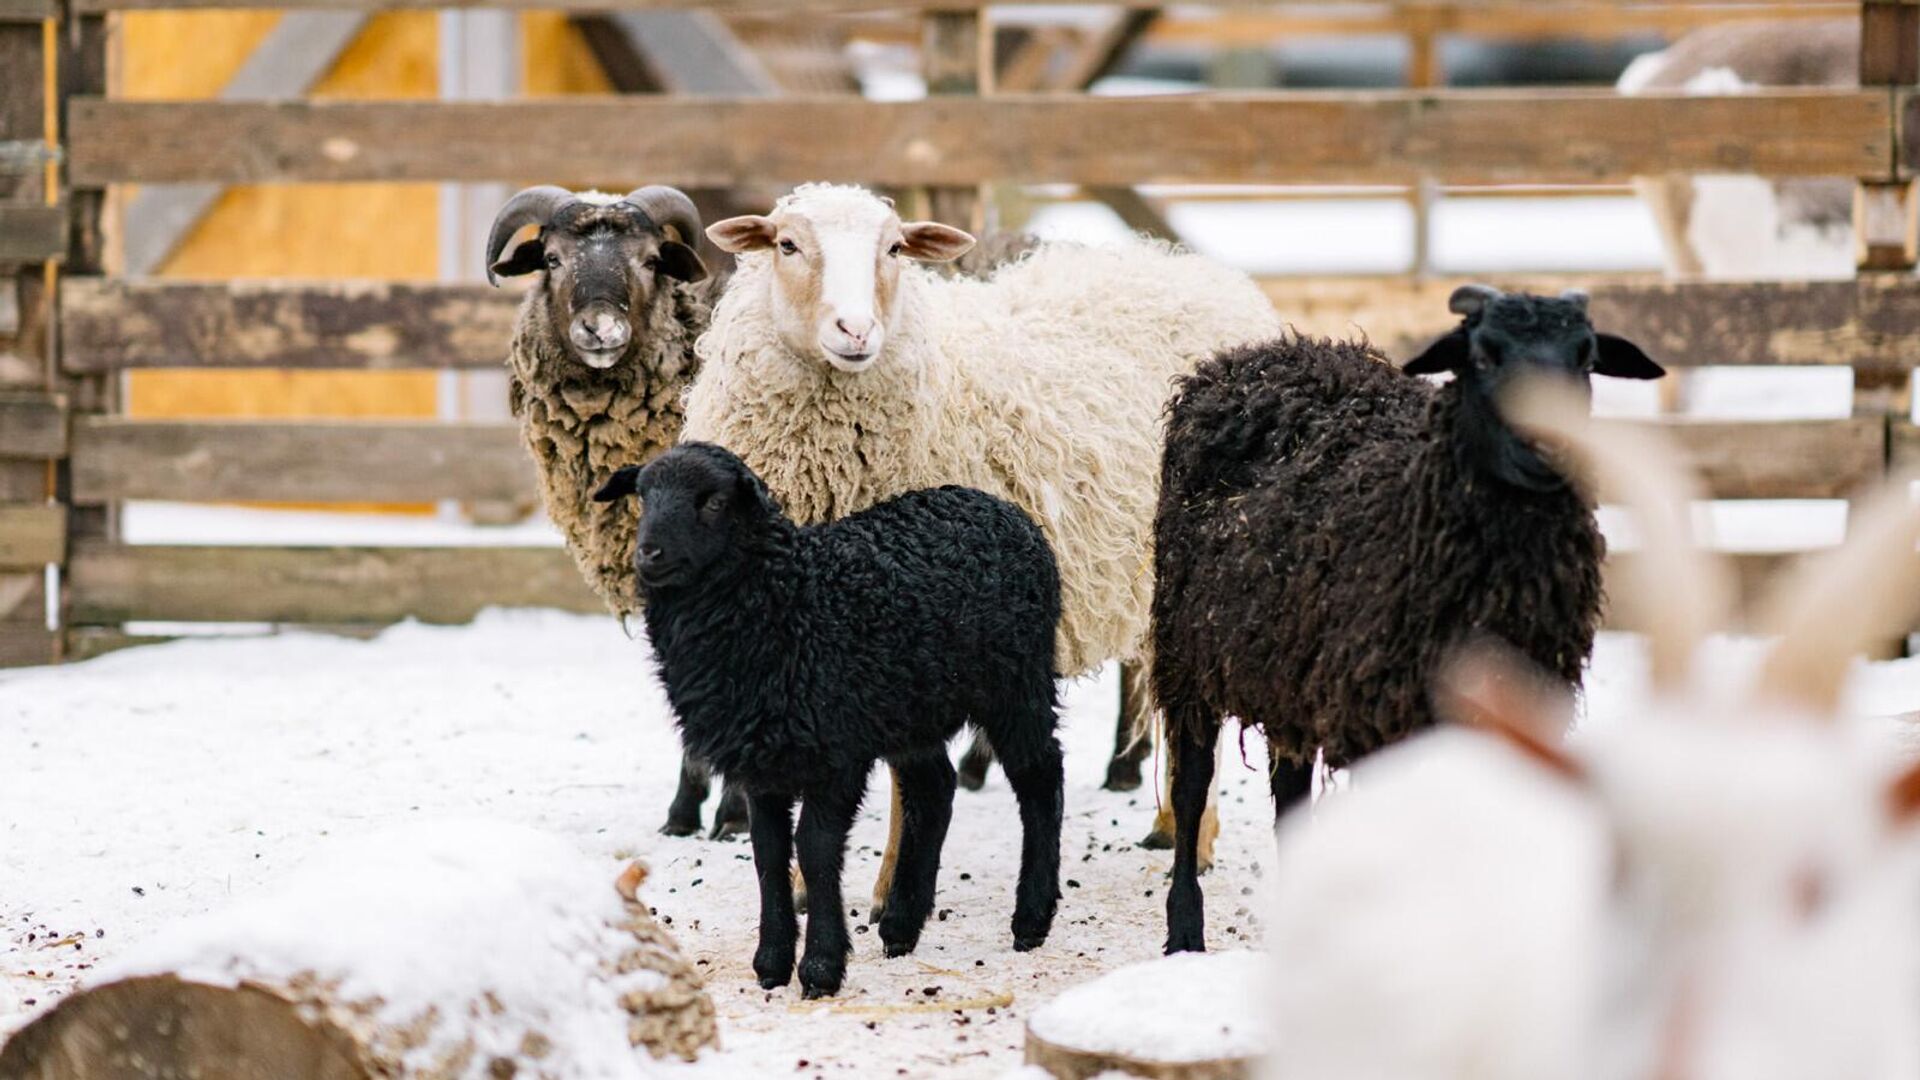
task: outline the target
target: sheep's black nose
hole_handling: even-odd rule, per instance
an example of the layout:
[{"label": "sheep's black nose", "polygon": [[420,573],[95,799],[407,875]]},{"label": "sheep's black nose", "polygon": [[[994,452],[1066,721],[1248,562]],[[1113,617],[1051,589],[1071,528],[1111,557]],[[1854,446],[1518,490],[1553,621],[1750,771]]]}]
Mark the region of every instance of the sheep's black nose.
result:
[{"label": "sheep's black nose", "polygon": [[642,565],[649,565],[658,561],[662,554],[662,550],[656,546],[643,544],[638,546],[637,551],[638,562]]}]

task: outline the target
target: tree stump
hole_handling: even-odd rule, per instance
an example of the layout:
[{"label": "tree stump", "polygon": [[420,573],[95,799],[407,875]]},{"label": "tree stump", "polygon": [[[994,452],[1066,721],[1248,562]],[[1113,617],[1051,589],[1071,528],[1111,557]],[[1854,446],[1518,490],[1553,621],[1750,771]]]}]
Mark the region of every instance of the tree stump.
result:
[{"label": "tree stump", "polygon": [[92,983],[29,1023],[0,1049],[0,1075],[12,1080],[251,1080],[493,1080],[641,1075],[649,1057],[690,1059],[717,1042],[713,1006],[697,974],[637,898],[644,869],[635,863],[619,880],[559,841],[516,826],[415,826],[351,846],[300,871],[270,892],[233,908],[178,925],[106,967]]},{"label": "tree stump", "polygon": [[1259,953],[1237,952],[1217,954],[1183,954],[1125,967],[1069,990],[1035,1012],[1027,1024],[1026,1061],[1063,1080],[1085,1080],[1110,1072],[1156,1080],[1250,1080],[1261,1057],[1266,1053],[1269,1019],[1263,1007],[1267,958]]}]

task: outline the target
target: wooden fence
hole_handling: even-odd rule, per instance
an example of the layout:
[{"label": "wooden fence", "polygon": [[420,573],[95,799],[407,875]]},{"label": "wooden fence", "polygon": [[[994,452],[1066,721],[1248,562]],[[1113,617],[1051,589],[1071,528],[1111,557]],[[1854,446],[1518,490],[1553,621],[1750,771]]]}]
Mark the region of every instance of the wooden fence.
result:
[{"label": "wooden fence", "polygon": [[[984,15],[931,0],[707,0],[708,10],[855,10],[879,6],[923,12],[932,97],[884,104],[851,97],[653,98],[485,103],[272,101],[127,102],[105,94],[106,21],[117,9],[255,6],[255,0],[0,0],[0,263],[11,284],[0,307],[0,662],[30,663],[83,654],[124,641],[123,624],[142,621],[282,622],[365,628],[407,617],[460,622],[489,604],[598,608],[558,548],[141,546],[121,542],[114,508],[124,500],[420,501],[526,499],[533,479],[508,423],[140,420],[117,414],[118,376],[135,368],[486,369],[502,362],[516,297],[481,286],[348,282],[180,282],[106,275],[101,206],[111,184],[523,180],[532,161],[555,183],[658,182],[714,187],[833,177],[929,188],[945,214],[973,219],[988,182],[1409,184],[1430,183],[1622,184],[1638,174],[1720,172],[1857,177],[1862,274],[1851,281],[1770,285],[1592,279],[1596,319],[1629,331],[1669,366],[1819,364],[1853,368],[1858,407],[1848,419],[1673,425],[1717,498],[1841,498],[1920,452],[1920,431],[1907,421],[1908,379],[1920,362],[1920,312],[1910,180],[1920,163],[1920,2],[1871,2],[1855,7],[1865,25],[1861,90],[1634,97],[1583,91],[1264,92],[1117,99],[1053,92],[995,95]],[[1272,282],[1276,304],[1304,326],[1362,326],[1399,355],[1446,326],[1445,281],[1331,279]],[[653,8],[653,0],[465,0],[460,6]],[[281,0],[279,7],[352,9],[434,6],[424,0]],[[1649,6],[1542,0],[1525,11]],[[1693,0],[1688,9],[1772,7],[1758,0]],[[48,629],[46,581],[59,581],[57,629]],[[1758,555],[1741,561],[1750,581],[1779,561]],[[1492,7],[1413,0],[1404,8]]]}]

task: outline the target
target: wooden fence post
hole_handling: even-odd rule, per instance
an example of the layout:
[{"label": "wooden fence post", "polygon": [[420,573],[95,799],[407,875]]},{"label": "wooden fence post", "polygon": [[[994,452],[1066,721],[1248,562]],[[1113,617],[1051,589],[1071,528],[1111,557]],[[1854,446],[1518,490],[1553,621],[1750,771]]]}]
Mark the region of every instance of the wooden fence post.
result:
[{"label": "wooden fence post", "polygon": [[[105,96],[108,91],[108,27],[107,16],[79,14],[67,0],[65,20],[59,28],[56,58],[57,89],[55,129],[61,146],[68,145],[70,102],[78,95]],[[73,185],[64,156],[60,173],[61,204],[67,209],[67,247],[61,272],[61,285],[75,276],[100,276],[107,270],[107,243],[104,226],[107,193],[104,187],[82,187]],[[73,415],[109,415],[119,411],[122,374],[75,375],[67,371],[56,317],[52,352],[55,379],[66,395]],[[114,504],[83,506],[73,503],[71,461],[63,461],[58,469],[56,494],[67,507],[66,540],[70,556],[75,545],[89,541],[118,541],[119,535],[118,507]],[[59,611],[63,653],[70,652],[78,637],[70,619],[71,591],[64,579]],[[54,312],[59,311],[60,295],[55,291]]]},{"label": "wooden fence post", "polygon": [[66,444],[65,414],[50,382],[51,312],[48,263],[65,246],[59,208],[48,204],[50,148],[47,139],[48,27],[52,6],[10,5],[0,16],[0,146],[7,150],[0,158],[0,666],[47,663],[57,657],[57,637],[47,626],[47,564],[64,563],[64,514],[51,502],[51,460],[64,455]]},{"label": "wooden fence post", "polygon": [[[937,10],[927,13],[923,34],[923,70],[929,96],[977,96],[992,93],[994,74],[992,33],[986,9],[973,10]],[[938,186],[927,189],[928,217],[982,235],[990,222],[983,184],[960,186]]]}]

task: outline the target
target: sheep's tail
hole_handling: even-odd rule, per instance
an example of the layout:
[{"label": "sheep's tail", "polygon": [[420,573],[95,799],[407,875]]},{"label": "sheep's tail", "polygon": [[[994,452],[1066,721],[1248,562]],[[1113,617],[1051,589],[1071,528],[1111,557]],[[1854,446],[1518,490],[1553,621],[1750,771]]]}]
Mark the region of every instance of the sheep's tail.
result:
[{"label": "sheep's tail", "polygon": [[1657,690],[1679,691],[1689,677],[1693,656],[1705,637],[1720,626],[1730,608],[1731,577],[1726,563],[1695,544],[1691,504],[1702,496],[1692,472],[1678,463],[1685,459],[1671,441],[1654,430],[1592,420],[1586,402],[1564,388],[1530,379],[1509,396],[1502,408],[1510,422],[1570,451],[1575,467],[1587,476],[1596,496],[1604,492],[1626,504],[1640,533],[1641,548],[1616,577],[1620,586],[1608,599],[1615,609],[1629,611],[1648,635],[1652,681]]},{"label": "sheep's tail", "polygon": [[1852,658],[1876,641],[1904,634],[1920,616],[1920,559],[1915,556],[1916,541],[1920,541],[1920,511],[1911,498],[1911,485],[1920,478],[1920,471],[1904,469],[1854,516],[1847,543],[1832,551],[1803,558],[1785,579],[1769,591],[1758,621],[1759,628],[1782,635],[1766,657],[1755,693],[1803,708],[1818,716],[1834,715]]}]

